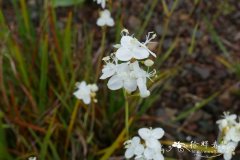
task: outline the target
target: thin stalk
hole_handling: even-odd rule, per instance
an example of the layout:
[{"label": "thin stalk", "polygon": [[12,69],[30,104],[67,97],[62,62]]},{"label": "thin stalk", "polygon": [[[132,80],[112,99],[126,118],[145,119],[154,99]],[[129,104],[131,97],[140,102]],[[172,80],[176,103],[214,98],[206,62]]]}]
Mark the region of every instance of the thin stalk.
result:
[{"label": "thin stalk", "polygon": [[129,106],[127,94],[126,90],[124,90],[124,94],[125,104],[125,124],[126,136],[127,140],[129,136]]},{"label": "thin stalk", "polygon": [[93,133],[94,126],[95,118],[95,104],[92,104],[91,107],[92,112],[91,110],[92,113],[91,124],[90,132]]},{"label": "thin stalk", "polygon": [[70,118],[70,122],[68,126],[67,132],[67,136],[65,144],[65,150],[66,152],[69,144],[69,140],[71,136],[72,131],[74,126],[74,123],[76,119],[79,108],[80,101],[78,100],[77,100],[74,107],[72,114]]},{"label": "thin stalk", "polygon": [[97,66],[96,70],[97,70],[96,74],[97,72],[95,79],[96,77],[95,81],[97,81],[100,73],[101,62],[104,55],[105,46],[106,40],[106,27],[102,27],[102,36],[100,49],[101,49],[99,56],[98,57]]}]

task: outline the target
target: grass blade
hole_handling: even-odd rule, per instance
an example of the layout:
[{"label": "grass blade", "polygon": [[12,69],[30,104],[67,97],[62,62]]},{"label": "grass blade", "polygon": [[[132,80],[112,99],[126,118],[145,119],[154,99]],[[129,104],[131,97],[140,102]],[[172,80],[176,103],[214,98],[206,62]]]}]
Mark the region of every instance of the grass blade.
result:
[{"label": "grass blade", "polygon": [[174,122],[181,120],[185,118],[191,114],[195,112],[200,109],[206,105],[219,95],[219,92],[217,92],[215,93],[208,98],[203,100],[202,101],[195,104],[196,105],[187,110],[182,112],[183,113],[178,114],[180,115],[178,116],[174,119],[171,121]]}]

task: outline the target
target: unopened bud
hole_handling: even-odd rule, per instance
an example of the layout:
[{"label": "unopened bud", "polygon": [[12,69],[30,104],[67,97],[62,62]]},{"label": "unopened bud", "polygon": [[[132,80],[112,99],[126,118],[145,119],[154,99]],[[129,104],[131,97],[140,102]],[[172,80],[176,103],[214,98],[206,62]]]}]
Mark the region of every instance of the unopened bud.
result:
[{"label": "unopened bud", "polygon": [[110,60],[110,57],[108,56],[102,58],[103,61],[107,61]]},{"label": "unopened bud", "polygon": [[144,65],[148,67],[150,67],[155,63],[150,59],[148,59],[144,61]]}]

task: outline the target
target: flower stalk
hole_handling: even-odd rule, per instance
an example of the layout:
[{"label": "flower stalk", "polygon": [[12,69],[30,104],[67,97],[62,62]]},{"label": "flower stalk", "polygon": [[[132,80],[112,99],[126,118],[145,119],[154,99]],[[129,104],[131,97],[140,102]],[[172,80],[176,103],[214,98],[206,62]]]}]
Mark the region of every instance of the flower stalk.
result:
[{"label": "flower stalk", "polygon": [[125,102],[125,123],[126,137],[128,140],[129,136],[129,106],[127,92],[126,90],[123,90]]}]

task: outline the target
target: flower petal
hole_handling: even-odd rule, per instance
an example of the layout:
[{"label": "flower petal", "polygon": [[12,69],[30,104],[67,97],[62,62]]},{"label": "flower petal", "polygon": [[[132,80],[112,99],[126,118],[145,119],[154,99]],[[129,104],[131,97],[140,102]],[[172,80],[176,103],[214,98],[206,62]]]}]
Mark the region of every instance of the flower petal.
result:
[{"label": "flower petal", "polygon": [[103,0],[101,2],[101,7],[104,8],[105,8],[106,2],[107,1]]},{"label": "flower petal", "polygon": [[106,64],[102,70],[103,74],[100,78],[101,79],[105,79],[110,77],[116,72],[114,68],[117,67],[113,64],[107,64],[107,66]]},{"label": "flower petal", "polygon": [[142,128],[138,130],[138,133],[141,138],[145,140],[149,138],[151,135],[151,130],[147,128]]},{"label": "flower petal", "polygon": [[83,102],[86,104],[90,104],[91,100],[90,95],[88,96],[83,97]]},{"label": "flower petal", "polygon": [[139,60],[144,59],[149,57],[149,53],[145,48],[141,47],[134,47],[133,51],[132,49],[133,55],[134,58]]},{"label": "flower petal", "polygon": [[138,78],[137,80],[137,84],[140,92],[140,96],[143,98],[148,97],[150,95],[150,91],[148,90],[147,89],[146,82],[146,78]]},{"label": "flower petal", "polygon": [[134,149],[132,148],[128,148],[125,152],[125,156],[127,159],[133,157],[134,155]]},{"label": "flower petal", "polygon": [[81,92],[82,91],[78,90],[74,92],[73,95],[78,99],[82,99]]},{"label": "flower petal", "polygon": [[115,25],[113,24],[115,24],[113,19],[110,17],[106,20],[106,24],[111,27]]},{"label": "flower petal", "polygon": [[116,52],[116,58],[122,61],[129,61],[133,56],[130,51],[130,50],[124,47],[120,47]]},{"label": "flower petal", "polygon": [[107,85],[109,89],[113,90],[117,90],[123,87],[123,82],[121,78],[118,77],[120,76],[114,75],[116,76],[112,76],[109,80]]},{"label": "flower petal", "polygon": [[154,150],[150,148],[146,148],[144,151],[144,155],[146,159],[153,159],[154,151]]},{"label": "flower petal", "polygon": [[125,79],[124,82],[124,87],[128,92],[132,92],[136,90],[137,88],[137,83],[135,79],[133,79],[127,78],[129,79]]},{"label": "flower petal", "polygon": [[134,136],[131,141],[133,145],[138,145],[140,142],[140,138],[138,136]]},{"label": "flower petal", "polygon": [[152,135],[155,139],[159,139],[162,138],[165,132],[164,131],[162,128],[156,128],[152,130]]},{"label": "flower petal", "polygon": [[122,46],[127,47],[131,46],[131,43],[130,43],[133,39],[133,37],[129,36],[122,36],[121,41],[120,41]]},{"label": "flower petal", "polygon": [[105,20],[102,18],[98,18],[97,21],[97,25],[102,27],[103,26],[105,25]]},{"label": "flower petal", "polygon": [[136,146],[134,150],[134,154],[136,155],[140,155],[144,153],[144,146],[141,144],[140,144]]},{"label": "flower petal", "polygon": [[150,138],[149,138],[145,140],[146,142],[146,146],[153,149],[161,150],[161,146],[160,142],[156,139],[153,139],[152,137]]}]

